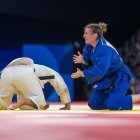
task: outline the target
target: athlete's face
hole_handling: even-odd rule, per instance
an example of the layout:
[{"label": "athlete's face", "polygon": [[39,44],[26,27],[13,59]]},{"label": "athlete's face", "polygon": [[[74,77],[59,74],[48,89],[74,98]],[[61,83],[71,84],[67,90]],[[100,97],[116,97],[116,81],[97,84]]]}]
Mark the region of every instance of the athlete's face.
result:
[{"label": "athlete's face", "polygon": [[83,38],[85,39],[85,43],[88,44],[92,44],[96,41],[97,37],[97,34],[96,33],[92,33],[92,30],[89,28],[85,28]]}]

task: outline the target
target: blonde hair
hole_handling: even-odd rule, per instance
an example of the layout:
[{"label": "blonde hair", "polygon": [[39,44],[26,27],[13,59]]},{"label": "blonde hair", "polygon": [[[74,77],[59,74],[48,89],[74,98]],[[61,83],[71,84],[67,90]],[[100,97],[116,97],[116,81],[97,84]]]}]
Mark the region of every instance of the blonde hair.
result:
[{"label": "blonde hair", "polygon": [[93,33],[97,33],[97,34],[99,38],[104,35],[104,34],[107,30],[107,24],[102,22],[98,23],[97,25],[97,23],[93,23],[87,24],[84,28],[85,31],[85,28],[90,28],[91,29]]}]

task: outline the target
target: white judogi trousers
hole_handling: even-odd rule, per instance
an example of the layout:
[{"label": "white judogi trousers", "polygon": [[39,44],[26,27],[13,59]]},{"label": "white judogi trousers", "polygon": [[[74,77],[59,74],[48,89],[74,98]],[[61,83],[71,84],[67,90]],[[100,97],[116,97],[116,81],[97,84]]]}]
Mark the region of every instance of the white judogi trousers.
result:
[{"label": "white judogi trousers", "polygon": [[[33,70],[31,66],[23,65],[17,65],[15,66],[11,66],[6,68],[2,71],[1,80],[1,84],[0,93],[1,99],[5,99],[4,100],[7,104],[7,106],[6,107],[10,105],[11,101],[12,95],[15,91],[18,95],[22,95],[23,97],[31,99],[37,106],[39,110],[40,108],[40,106],[44,106],[46,104],[44,96],[41,85],[40,84],[38,79]],[[2,96],[3,94],[3,98]],[[25,107],[24,109],[26,109]]]}]

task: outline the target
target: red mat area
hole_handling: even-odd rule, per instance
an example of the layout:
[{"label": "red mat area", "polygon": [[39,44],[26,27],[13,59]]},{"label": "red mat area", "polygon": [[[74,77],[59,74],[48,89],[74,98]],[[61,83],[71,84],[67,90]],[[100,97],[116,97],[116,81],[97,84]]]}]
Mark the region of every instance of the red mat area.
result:
[{"label": "red mat area", "polygon": [[[84,107],[82,103],[80,107],[78,103],[77,110],[77,112],[75,108],[75,112],[71,111],[15,111],[1,111],[0,114],[0,140],[133,140],[139,140],[140,138],[140,113],[134,113],[131,111],[125,114],[120,112],[105,112],[91,111],[84,113],[82,113],[78,110]],[[76,109],[76,105],[72,105],[75,107]]]}]

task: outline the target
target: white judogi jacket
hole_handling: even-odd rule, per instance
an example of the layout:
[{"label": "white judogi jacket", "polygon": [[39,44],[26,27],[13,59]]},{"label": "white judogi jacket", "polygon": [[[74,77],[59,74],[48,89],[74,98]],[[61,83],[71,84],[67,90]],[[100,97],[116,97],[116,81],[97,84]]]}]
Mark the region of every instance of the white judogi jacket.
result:
[{"label": "white judogi jacket", "polygon": [[[31,93],[36,94],[38,93],[38,91],[42,99],[40,101],[36,101],[36,99],[31,99],[38,107],[38,109],[40,105],[44,104],[44,94],[42,97],[42,89],[39,87],[44,87],[44,84],[48,82],[53,86],[57,93],[60,97],[62,103],[68,103],[71,101],[69,91],[62,77],[57,72],[52,69],[45,66],[41,65],[34,64],[33,60],[29,58],[23,57],[24,58],[19,58],[14,60],[6,66],[2,72],[2,76],[1,82],[7,84],[7,82],[4,82],[9,80],[7,73],[9,73],[17,77],[17,76],[19,72],[19,78],[20,80],[25,82],[24,86],[23,87],[23,82],[21,85],[19,81],[15,81],[14,84],[19,87],[17,88],[14,87],[14,89],[10,84],[9,86],[11,90],[9,93],[9,96],[4,97],[6,95],[2,94],[4,93],[2,89],[7,87],[6,85],[1,89],[0,94],[1,99],[5,99],[6,98],[8,105],[11,103],[12,94],[19,89],[20,89],[20,92],[24,93],[24,96],[27,97],[28,95],[26,95]],[[42,76],[46,76],[49,75],[55,75],[55,79],[39,80],[38,77]],[[25,85],[29,88],[28,89],[24,88],[24,91],[23,88]],[[8,79],[7,80],[3,80],[3,74],[5,77],[4,79]],[[39,85],[37,85],[37,83],[41,84]],[[0,101],[0,105],[1,103],[3,101]],[[3,73],[6,73],[5,76]],[[29,95],[31,96],[33,96],[34,95]],[[35,73],[34,71],[35,68]],[[32,86],[35,85],[37,86]],[[26,76],[27,74],[27,78]],[[37,82],[38,80],[39,82]],[[29,73],[31,74],[28,74]],[[8,98],[9,97],[9,100]]]}]

